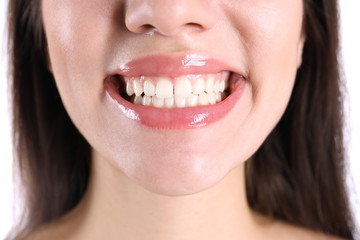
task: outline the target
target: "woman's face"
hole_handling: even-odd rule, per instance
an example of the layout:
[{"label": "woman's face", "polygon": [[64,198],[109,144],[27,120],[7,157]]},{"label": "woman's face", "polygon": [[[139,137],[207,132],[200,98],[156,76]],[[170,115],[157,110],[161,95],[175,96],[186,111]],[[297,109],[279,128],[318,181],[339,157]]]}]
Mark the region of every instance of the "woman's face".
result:
[{"label": "woman's face", "polygon": [[[42,0],[42,14],[48,44],[49,64],[65,107],[74,123],[90,144],[98,161],[110,164],[150,191],[167,195],[184,195],[198,192],[210,187],[221,180],[228,172],[251,157],[276,125],[285,110],[293,88],[296,72],[300,64],[304,39],[302,32],[303,4],[300,0],[109,0]],[[224,85],[230,86],[221,94]]]}]

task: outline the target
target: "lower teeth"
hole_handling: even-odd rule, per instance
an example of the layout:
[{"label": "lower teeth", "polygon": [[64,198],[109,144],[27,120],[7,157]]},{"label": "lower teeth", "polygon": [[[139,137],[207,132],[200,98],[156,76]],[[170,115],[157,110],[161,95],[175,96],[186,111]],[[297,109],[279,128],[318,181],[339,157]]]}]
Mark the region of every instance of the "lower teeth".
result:
[{"label": "lower teeth", "polygon": [[159,108],[177,108],[192,107],[208,105],[212,105],[221,102],[229,95],[225,92],[220,93],[214,93],[208,94],[204,92],[200,95],[195,95],[193,94],[189,97],[185,98],[179,97],[180,98],[175,97],[169,98],[159,98],[155,96],[149,96],[145,95],[137,96],[134,95],[130,98],[130,102],[137,105],[151,106]]}]

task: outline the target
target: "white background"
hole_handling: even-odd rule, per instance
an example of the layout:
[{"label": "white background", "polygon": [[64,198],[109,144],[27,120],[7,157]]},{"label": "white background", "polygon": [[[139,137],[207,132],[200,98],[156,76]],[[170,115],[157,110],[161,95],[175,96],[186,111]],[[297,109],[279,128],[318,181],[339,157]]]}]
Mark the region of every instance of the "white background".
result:
[{"label": "white background", "polygon": [[[352,201],[353,211],[358,223],[360,223],[360,206],[359,202],[360,196],[360,128],[360,92],[360,63],[359,59],[360,55],[360,13],[360,1],[349,1],[341,0],[342,36],[342,49],[341,58],[344,64],[344,70],[346,75],[348,88],[348,101],[346,104],[348,119],[347,131],[351,134],[347,136],[349,157],[350,161],[349,166],[348,184],[351,192],[350,196]],[[0,44],[1,48],[0,57],[0,239],[3,239],[10,228],[12,223],[12,197],[13,191],[12,186],[11,149],[10,132],[7,101],[6,71],[6,50],[4,29],[6,8],[5,5],[7,1],[1,0],[0,7]],[[355,238],[360,240],[360,234]]]}]

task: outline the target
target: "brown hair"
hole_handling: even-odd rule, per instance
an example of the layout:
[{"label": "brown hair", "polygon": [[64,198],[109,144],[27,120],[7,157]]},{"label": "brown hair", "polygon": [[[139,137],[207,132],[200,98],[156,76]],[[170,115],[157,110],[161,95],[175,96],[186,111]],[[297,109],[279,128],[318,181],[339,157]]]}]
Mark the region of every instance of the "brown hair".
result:
[{"label": "brown hair", "polygon": [[304,20],[307,40],[305,44],[303,55],[303,63],[298,72],[295,86],[290,102],[284,115],[278,124],[255,155],[253,161],[247,164],[247,188],[248,200],[252,208],[264,214],[309,228],[349,239],[352,239],[351,228],[353,228],[346,189],[344,185],[345,179],[344,169],[343,124],[343,101],[341,91],[343,87],[340,83],[338,57],[338,17],[337,0],[305,0],[305,15]]},{"label": "brown hair", "polygon": [[[304,49],[302,66],[299,70],[291,99],[286,111],[279,123],[246,166],[246,178],[248,202],[253,209],[263,214],[311,229],[351,239],[353,226],[344,180],[344,164],[342,103],[338,61],[338,12],[336,0],[304,0],[305,11],[304,26],[307,38]],[[9,4],[9,44],[12,75],[10,81],[12,89],[13,113],[13,132],[15,151],[14,166],[18,169],[22,183],[26,189],[26,201],[25,224],[23,228],[15,230],[16,239],[26,235],[41,225],[59,217],[76,206],[84,194],[89,178],[91,156],[89,145],[72,123],[63,106],[52,75],[47,69],[47,48],[40,11],[41,0],[11,0]]]}]

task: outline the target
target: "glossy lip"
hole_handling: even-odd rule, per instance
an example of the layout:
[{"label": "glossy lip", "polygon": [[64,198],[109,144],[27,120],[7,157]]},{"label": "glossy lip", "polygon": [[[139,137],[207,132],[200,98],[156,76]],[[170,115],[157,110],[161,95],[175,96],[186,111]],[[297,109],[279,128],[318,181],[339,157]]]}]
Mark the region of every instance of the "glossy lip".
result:
[{"label": "glossy lip", "polygon": [[225,64],[217,60],[194,54],[188,54],[181,56],[167,56],[163,55],[151,56],[134,60],[121,66],[106,77],[104,81],[104,87],[107,95],[124,116],[145,126],[157,129],[190,129],[207,126],[225,117],[231,110],[242,95],[246,82],[246,78],[239,74],[231,73],[229,81],[231,90],[231,94],[222,102],[212,105],[201,106],[182,108],[174,108],[170,109],[164,108],[157,108],[149,106],[137,105],[131,103],[125,100],[119,93],[120,85],[119,80],[113,76],[118,75],[130,77],[141,76],[163,76],[174,77],[191,74],[206,74],[215,73],[223,71],[229,71],[230,68]]},{"label": "glossy lip", "polygon": [[232,71],[230,66],[225,63],[215,59],[205,56],[197,54],[187,54],[183,55],[155,55],[149,56],[142,58],[136,59],[127,63],[123,64],[117,69],[109,74],[107,75],[119,75],[129,77],[137,77],[142,75],[147,76],[160,76],[175,77],[184,75],[195,74],[209,74],[216,73],[224,71]]}]

